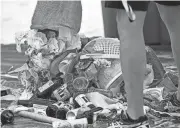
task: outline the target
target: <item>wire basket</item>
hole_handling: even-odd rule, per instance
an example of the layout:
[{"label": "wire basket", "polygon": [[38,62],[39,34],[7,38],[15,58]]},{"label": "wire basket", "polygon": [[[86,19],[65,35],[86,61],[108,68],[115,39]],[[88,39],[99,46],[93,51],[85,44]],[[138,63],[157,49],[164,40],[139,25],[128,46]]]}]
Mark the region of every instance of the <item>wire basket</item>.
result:
[{"label": "wire basket", "polygon": [[80,57],[81,59],[92,58],[108,58],[119,59],[120,57],[120,41],[118,39],[110,38],[97,38],[91,41],[88,44],[87,43],[83,49],[82,53],[83,53],[85,54]]}]

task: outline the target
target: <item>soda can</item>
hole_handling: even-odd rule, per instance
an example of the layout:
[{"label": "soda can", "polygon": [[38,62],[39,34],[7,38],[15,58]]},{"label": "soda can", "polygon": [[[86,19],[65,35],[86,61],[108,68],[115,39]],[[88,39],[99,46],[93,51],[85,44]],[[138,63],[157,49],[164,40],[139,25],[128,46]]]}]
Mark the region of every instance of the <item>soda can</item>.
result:
[{"label": "soda can", "polygon": [[94,108],[95,107],[92,102],[90,102],[84,94],[81,94],[77,96],[76,95],[75,100],[81,107],[86,106],[92,108]]},{"label": "soda can", "polygon": [[[66,117],[67,120],[70,120],[84,118],[86,118],[90,115],[84,114],[90,111],[91,109],[88,107],[84,107],[86,106],[78,108],[77,109],[73,109],[67,112]],[[83,118],[82,116],[83,114]],[[79,117],[81,118],[78,118]]]},{"label": "soda can", "polygon": [[68,86],[65,84],[63,85],[54,91],[53,92],[54,97],[59,101],[64,101],[71,97],[71,94],[69,92],[66,87]]},{"label": "soda can", "polygon": [[54,82],[50,80],[51,81],[49,81],[41,87],[38,88],[38,91],[41,93],[48,89],[50,87],[54,84]]},{"label": "soda can", "polygon": [[47,107],[46,112],[47,116],[54,117],[59,119],[66,120],[66,113],[73,108],[73,106],[69,104],[65,104],[61,101],[58,102],[53,104]]},{"label": "soda can", "polygon": [[69,121],[72,127],[73,128],[87,128],[88,126],[88,122],[86,118],[82,118],[82,119],[71,120]]},{"label": "soda can", "polygon": [[76,108],[78,109],[73,109],[67,112],[66,117],[67,120],[72,120],[76,119],[76,117],[80,108]]}]

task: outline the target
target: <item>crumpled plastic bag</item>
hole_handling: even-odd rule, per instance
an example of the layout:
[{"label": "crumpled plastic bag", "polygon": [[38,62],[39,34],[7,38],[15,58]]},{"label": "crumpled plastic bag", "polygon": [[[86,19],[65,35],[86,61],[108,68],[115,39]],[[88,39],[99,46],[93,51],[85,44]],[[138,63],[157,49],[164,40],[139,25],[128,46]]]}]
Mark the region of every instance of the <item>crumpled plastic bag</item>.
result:
[{"label": "crumpled plastic bag", "polygon": [[99,67],[111,67],[111,61],[109,61],[106,59],[95,59],[95,61],[93,63]]},{"label": "crumpled plastic bag", "polygon": [[44,42],[44,41],[48,41],[47,40],[44,34],[40,32],[37,32],[37,30],[33,30],[35,29],[23,32],[19,32],[15,34],[16,48],[17,51],[20,52],[21,52],[21,44],[24,44],[26,40],[28,46],[29,46],[33,49],[40,49],[48,42]]},{"label": "crumpled plastic bag", "polygon": [[26,45],[28,45],[28,49],[25,51],[25,55],[32,56],[33,53],[37,54],[38,52],[42,52],[44,54],[48,54],[52,53],[56,54],[59,53],[59,43],[57,39],[56,40],[55,36],[50,35],[50,39],[49,37],[48,40],[45,34],[41,32],[37,32],[37,30],[30,30],[26,32],[22,32],[16,33],[15,41],[16,39],[16,48],[18,52],[21,52],[21,45],[26,43],[25,42],[25,41],[27,42]]},{"label": "crumpled plastic bag", "polygon": [[50,53],[55,53],[55,54],[59,52],[58,40],[57,42],[56,38],[50,38],[47,44],[48,49]]},{"label": "crumpled plastic bag", "polygon": [[78,34],[73,31],[74,30],[70,28],[65,26],[59,26],[59,34],[58,38],[59,46],[60,50],[58,51],[62,52],[66,50],[74,49],[78,48],[76,49],[81,49],[81,42],[79,34]]},{"label": "crumpled plastic bag", "polygon": [[88,93],[86,94],[87,98],[91,101],[89,102],[92,102],[95,106],[105,108],[109,108],[110,103],[111,104],[115,104],[119,101],[118,100],[112,99],[105,96],[97,92],[90,92],[92,93]]},{"label": "crumpled plastic bag", "polygon": [[29,100],[33,95],[33,93],[32,92],[25,89],[21,94],[19,98],[17,99],[20,100]]},{"label": "crumpled plastic bag", "polygon": [[66,43],[62,40],[58,40],[59,52],[59,53],[63,53],[61,52],[65,51],[66,47]]},{"label": "crumpled plastic bag", "polygon": [[34,79],[31,75],[30,72],[26,71],[22,71],[24,72],[20,72],[19,75],[19,79],[22,85],[26,87],[25,88],[23,92],[21,94],[19,98],[21,100],[26,100],[30,99],[33,95],[33,90],[34,92],[36,88],[36,84]]},{"label": "crumpled plastic bag", "polygon": [[163,96],[164,87],[159,87],[157,88],[152,88],[144,89],[143,92],[144,96],[152,100],[155,99],[159,100],[157,101],[162,101],[164,99]]},{"label": "crumpled plastic bag", "polygon": [[21,89],[20,92],[15,92],[15,94],[14,94],[17,98],[24,99],[30,99],[28,98],[32,97],[33,93],[33,91],[35,91],[37,83],[38,83],[38,79],[39,79],[37,74],[33,69],[29,67],[27,63],[24,64],[20,67],[16,69],[9,72],[10,74],[13,73],[19,73],[18,76],[18,78],[20,82],[24,87],[22,91]]},{"label": "crumpled plastic bag", "polygon": [[149,87],[149,85],[153,82],[154,78],[154,72],[152,66],[153,65],[147,64],[146,63],[146,68],[145,75],[144,84],[143,82],[144,89]]},{"label": "crumpled plastic bag", "polygon": [[50,64],[51,60],[47,58],[42,57],[42,53],[38,53],[37,55],[33,55],[31,58],[31,60],[34,66],[33,65],[33,69],[36,71],[39,71],[45,69],[49,69]]},{"label": "crumpled plastic bag", "polygon": [[82,44],[81,43],[80,37],[77,33],[76,35],[73,35],[71,39],[72,40],[69,40],[65,39],[67,40],[59,39],[58,38],[59,44],[59,49],[60,47],[59,53],[60,53],[66,50],[77,49],[81,49]]},{"label": "crumpled plastic bag", "polygon": [[97,80],[97,74],[98,72],[95,65],[93,64],[91,64],[87,70],[86,69],[85,74],[88,80],[93,80],[93,78],[96,82]]},{"label": "crumpled plastic bag", "polygon": [[66,45],[66,50],[73,49],[77,48],[75,49],[81,49],[81,42],[80,37],[77,33],[76,35],[73,35],[72,39],[69,43],[68,41]]},{"label": "crumpled plastic bag", "polygon": [[71,53],[67,55],[64,59],[64,60],[59,63],[59,71],[63,73],[65,76],[66,71],[67,72],[69,65],[72,61],[72,58],[76,56],[76,54],[75,53]]}]

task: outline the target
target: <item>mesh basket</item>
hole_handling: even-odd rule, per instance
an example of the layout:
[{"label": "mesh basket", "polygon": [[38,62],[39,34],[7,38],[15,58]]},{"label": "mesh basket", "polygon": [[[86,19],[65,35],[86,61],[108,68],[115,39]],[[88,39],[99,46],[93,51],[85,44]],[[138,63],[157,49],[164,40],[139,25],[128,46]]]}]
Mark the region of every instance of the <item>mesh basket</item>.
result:
[{"label": "mesh basket", "polygon": [[95,58],[114,58],[119,59],[120,55],[120,43],[118,39],[110,38],[97,38],[91,41],[83,48],[83,53],[86,55],[81,56],[81,60],[84,56],[84,58],[90,57]]}]

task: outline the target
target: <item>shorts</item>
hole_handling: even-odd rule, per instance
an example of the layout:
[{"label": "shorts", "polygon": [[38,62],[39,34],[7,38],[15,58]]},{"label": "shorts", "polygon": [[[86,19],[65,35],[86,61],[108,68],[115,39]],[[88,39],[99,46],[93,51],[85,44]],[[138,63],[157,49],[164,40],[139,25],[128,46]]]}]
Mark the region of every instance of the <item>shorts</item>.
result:
[{"label": "shorts", "polygon": [[[149,8],[148,7],[150,1],[128,1],[128,3],[132,8],[133,10],[140,11],[145,11]],[[105,7],[109,8],[124,9],[124,8],[121,1],[106,1],[105,3]],[[176,6],[180,5],[180,1],[155,1],[156,3],[168,6]]]}]

